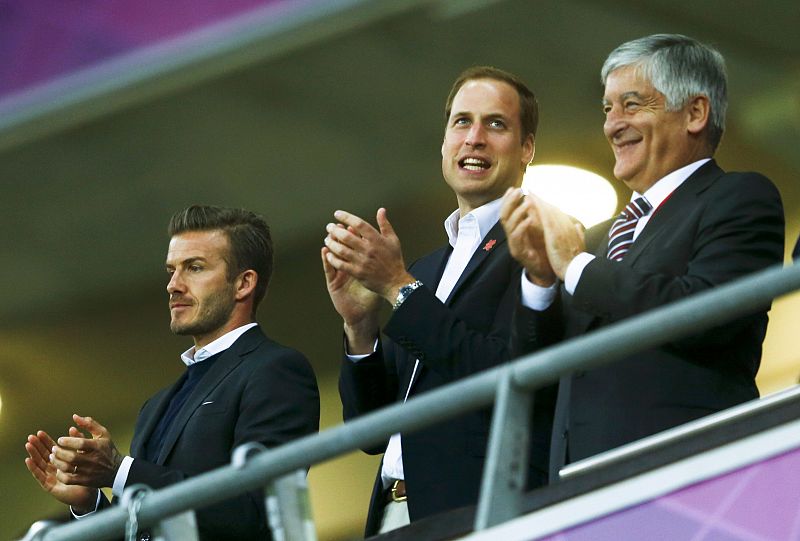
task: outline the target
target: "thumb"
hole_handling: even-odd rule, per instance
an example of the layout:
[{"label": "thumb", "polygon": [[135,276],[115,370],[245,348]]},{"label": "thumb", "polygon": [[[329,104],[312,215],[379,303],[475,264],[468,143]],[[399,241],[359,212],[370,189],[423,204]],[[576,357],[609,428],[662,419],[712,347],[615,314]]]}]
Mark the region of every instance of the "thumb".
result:
[{"label": "thumb", "polygon": [[74,413],[73,419],[79,426],[90,433],[94,439],[109,437],[109,434],[106,428],[90,417],[83,417]]},{"label": "thumb", "polygon": [[391,224],[388,219],[387,212],[385,208],[380,208],[377,213],[376,217],[377,221],[380,231],[383,236],[392,236],[396,237],[396,234]]}]

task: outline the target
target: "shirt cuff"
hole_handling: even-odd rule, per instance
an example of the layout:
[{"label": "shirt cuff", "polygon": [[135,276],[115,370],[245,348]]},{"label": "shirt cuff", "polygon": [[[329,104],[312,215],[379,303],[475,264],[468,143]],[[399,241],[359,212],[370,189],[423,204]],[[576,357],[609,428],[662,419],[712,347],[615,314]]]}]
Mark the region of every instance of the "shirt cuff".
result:
[{"label": "shirt cuff", "polygon": [[97,495],[94,510],[88,512],[84,514],[77,514],[73,509],[70,505],[70,511],[72,515],[75,519],[81,519],[89,516],[95,513],[99,507],[101,492],[98,488]]},{"label": "shirt cuff", "polygon": [[120,465],[115,476],[112,487],[112,494],[116,497],[121,497],[123,493],[131,466],[134,459],[129,456],[125,456]]},{"label": "shirt cuff", "polygon": [[556,280],[550,287],[544,287],[534,284],[528,279],[524,270],[521,274],[521,301],[524,306],[530,309],[538,311],[545,311],[553,302],[556,295],[559,282]]},{"label": "shirt cuff", "polygon": [[566,291],[571,295],[573,295],[585,267],[596,258],[594,255],[584,252],[577,255],[569,264],[566,271],[564,283]]},{"label": "shirt cuff", "polygon": [[356,362],[367,357],[372,354],[373,354],[377,351],[378,343],[377,337],[374,343],[372,353],[366,354],[352,354],[352,355],[347,352],[347,345],[345,339],[345,354],[348,359],[353,362]]}]

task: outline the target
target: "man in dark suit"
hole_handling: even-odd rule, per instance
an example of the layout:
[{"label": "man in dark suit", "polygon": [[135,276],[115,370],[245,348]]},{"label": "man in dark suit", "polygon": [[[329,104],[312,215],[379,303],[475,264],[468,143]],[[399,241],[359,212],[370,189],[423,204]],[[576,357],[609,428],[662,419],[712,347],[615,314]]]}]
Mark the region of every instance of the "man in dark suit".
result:
[{"label": "man in dark suit", "polygon": [[[70,507],[77,519],[109,504],[98,489],[109,486],[117,497],[126,486],[142,483],[156,489],[230,463],[231,451],[245,442],[259,442],[271,448],[319,429],[319,395],[313,369],[302,354],[268,339],[255,321],[255,312],[267,289],[272,269],[272,242],[267,225],[261,217],[243,210],[194,205],[174,215],[169,226],[170,243],[166,261],[172,332],[193,337],[195,345],[180,356],[188,368],[179,380],[144,403],[137,420],[129,457],[118,452],[107,429],[92,418],[75,415],[68,435],[54,442],[43,430],[28,437],[26,465],[43,489]],[[201,539],[218,540],[268,539],[270,535],[260,490],[196,511]]]},{"label": "man in dark suit", "polygon": [[[612,52],[603,66],[605,133],[616,158],[614,174],[634,192],[624,215],[583,233],[566,215],[535,197],[508,190],[501,215],[509,238],[510,252],[523,264],[522,303],[516,315],[515,352],[522,353],[556,340],[576,336],[700,292],[783,261],[784,221],[780,194],[768,179],[757,173],[726,173],[711,159],[722,135],[727,101],[724,62],[717,50],[681,35],[655,35],[625,43]],[[714,329],[625,358],[604,367],[562,378],[558,397],[551,454],[554,470],[567,461],[575,461],[759,396],[755,380],[767,324],[766,309]]]},{"label": "man in dark suit", "polygon": [[[377,212],[378,230],[354,215],[339,210],[334,215],[339,224],[328,224],[322,258],[328,289],[334,305],[344,321],[346,355],[341,369],[340,390],[346,420],[438,387],[508,360],[510,322],[519,267],[508,253],[505,237],[498,221],[500,198],[507,188],[520,185],[525,170],[534,153],[537,106],[533,93],[515,76],[491,67],[474,67],[463,72],[453,86],[445,107],[446,128],[441,151],[443,178],[455,193],[459,208],[444,222],[450,244],[415,262],[406,270],[399,242],[383,208]],[[367,535],[387,531],[429,515],[476,502],[485,454],[491,413],[488,409],[457,417],[424,430],[394,435],[388,444],[368,451],[375,453],[386,451],[373,493],[366,528]],[[390,319],[383,329],[384,341],[379,340],[378,310],[384,301],[394,307]],[[543,480],[545,458],[541,456],[529,482],[537,485]]]}]

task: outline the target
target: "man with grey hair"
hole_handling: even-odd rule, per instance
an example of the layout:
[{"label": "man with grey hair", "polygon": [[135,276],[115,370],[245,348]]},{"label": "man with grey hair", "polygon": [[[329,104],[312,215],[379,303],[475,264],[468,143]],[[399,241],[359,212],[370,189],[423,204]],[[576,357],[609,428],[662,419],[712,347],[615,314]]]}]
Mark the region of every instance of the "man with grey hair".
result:
[{"label": "man with grey hair", "polygon": [[[727,101],[724,59],[715,49],[685,36],[660,34],[622,44],[609,55],[603,67],[605,133],[615,157],[614,175],[634,192],[623,214],[583,233],[568,216],[534,196],[510,188],[505,195],[501,219],[507,233],[510,252],[524,267],[513,348],[518,354],[597,329],[782,262],[784,250],[784,219],[780,195],[772,183],[759,173],[725,173],[712,158],[723,133]],[[756,379],[767,322],[767,307],[720,327],[631,355],[611,364],[561,379],[551,449],[551,480],[563,463],[578,460],[757,397]]]}]

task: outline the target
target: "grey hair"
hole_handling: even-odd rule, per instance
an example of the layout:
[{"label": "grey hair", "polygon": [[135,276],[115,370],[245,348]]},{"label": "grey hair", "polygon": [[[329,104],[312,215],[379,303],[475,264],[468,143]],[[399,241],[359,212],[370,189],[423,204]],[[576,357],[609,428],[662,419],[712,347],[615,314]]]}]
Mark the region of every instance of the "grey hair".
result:
[{"label": "grey hair", "polygon": [[667,111],[673,111],[682,109],[693,96],[705,95],[711,104],[708,138],[712,151],[716,149],[724,131],[727,106],[727,78],[724,58],[716,49],[686,36],[677,34],[655,34],[624,43],[611,52],[604,63],[601,72],[601,81],[604,86],[608,77],[614,70],[634,65],[639,74],[647,79],[657,91],[665,95]]}]

